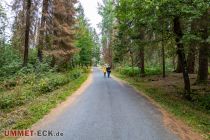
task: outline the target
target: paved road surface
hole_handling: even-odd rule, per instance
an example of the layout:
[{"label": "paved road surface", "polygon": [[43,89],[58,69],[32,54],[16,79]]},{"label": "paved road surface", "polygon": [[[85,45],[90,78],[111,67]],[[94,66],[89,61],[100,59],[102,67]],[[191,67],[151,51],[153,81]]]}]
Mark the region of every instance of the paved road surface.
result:
[{"label": "paved road surface", "polygon": [[75,103],[71,104],[61,113],[57,116],[54,121],[46,122],[46,124],[38,126],[38,129],[45,130],[50,130],[62,132],[65,135],[61,137],[35,137],[31,139],[38,140],[175,140],[179,139],[177,136],[164,127],[162,120],[162,115],[155,106],[154,106],[144,97],[140,95],[134,90],[129,86],[114,80],[113,78],[103,78],[103,74],[101,72],[98,68],[93,68],[93,80],[91,84],[87,88],[78,98]]}]

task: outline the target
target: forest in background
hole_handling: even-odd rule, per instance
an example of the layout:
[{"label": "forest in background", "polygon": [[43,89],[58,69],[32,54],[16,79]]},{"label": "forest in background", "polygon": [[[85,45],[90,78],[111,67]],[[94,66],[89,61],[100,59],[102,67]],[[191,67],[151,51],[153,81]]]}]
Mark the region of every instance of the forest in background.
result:
[{"label": "forest in background", "polygon": [[[23,66],[30,67],[31,65],[36,66],[40,64],[44,64],[48,63],[52,68],[57,66],[59,70],[61,70],[69,66],[71,67],[78,66],[88,66],[92,65],[92,59],[94,58],[97,64],[99,60],[99,39],[95,30],[89,25],[87,20],[85,17],[83,9],[80,3],[76,5],[76,1],[68,0],[70,1],[60,1],[47,0],[41,1],[35,0],[25,1],[27,0],[16,1],[14,0],[11,6],[14,17],[14,23],[12,25],[12,33],[10,37],[5,35],[5,30],[7,27],[9,22],[13,21],[13,20],[7,18],[5,13],[5,9],[1,6],[0,12],[1,20],[1,41],[1,68],[5,68],[5,72],[3,69],[0,73],[1,77],[5,75],[3,73],[12,74]],[[11,53],[11,57],[6,56]]]},{"label": "forest in background", "polygon": [[210,71],[210,64],[209,60],[210,56],[210,0],[103,0],[103,3],[99,7],[99,13],[102,17],[102,21],[100,25],[102,33],[101,41],[103,58],[102,61],[111,65],[114,70],[115,75],[127,81],[132,85],[141,91],[144,91],[146,95],[152,98],[168,111],[177,117],[185,121],[190,126],[201,132],[208,138],[210,138],[210,119],[209,115],[210,111],[210,81],[209,77]]},{"label": "forest in background", "polygon": [[0,119],[0,130],[5,129],[22,129],[27,128],[48,113],[51,109],[64,100],[80,86],[85,80],[89,72],[88,67],[99,64],[111,64],[114,74],[127,81],[139,89],[144,91],[147,95],[162,105],[165,109],[191,126],[203,134],[206,139],[210,138],[210,84],[209,80],[210,66],[209,60],[210,56],[210,1],[208,0],[136,0],[104,0],[98,7],[99,13],[102,17],[102,21],[99,26],[101,30],[100,36],[89,24],[85,17],[83,7],[75,0],[13,0],[10,6],[14,15],[14,23],[9,23],[12,24],[11,36],[7,36],[6,32],[8,24],[11,20],[6,16],[7,10],[0,4]]},{"label": "forest in background", "polygon": [[[100,45],[99,38],[95,29],[91,27],[86,17],[85,17],[82,5],[76,0],[20,0],[12,0],[12,3],[6,6],[10,8],[4,8],[2,3],[0,6],[0,123],[0,131],[7,129],[20,129],[27,128],[41,118],[59,103],[63,101],[77,89],[86,79],[88,75],[90,66],[98,64],[100,59]],[[7,13],[11,13],[13,17],[7,17]],[[7,34],[10,27],[9,36]]]},{"label": "forest in background", "polygon": [[204,84],[209,85],[208,74],[209,76],[209,63],[208,59],[210,58],[209,52],[210,52],[209,46],[210,38],[209,34],[210,28],[210,1],[206,0],[184,1],[174,1],[170,0],[162,1],[132,0],[121,0],[117,1],[111,0],[104,0],[104,3],[99,8],[99,12],[103,18],[101,25],[102,31],[102,43],[103,55],[105,63],[108,63],[115,68],[128,66],[131,67],[131,71],[134,75],[138,74],[143,77],[145,76],[147,69],[157,68],[162,74],[164,78],[166,75],[166,71],[171,71],[183,74],[184,86],[184,95],[186,99],[191,99],[191,92],[189,74],[197,74],[197,79],[195,84]]}]

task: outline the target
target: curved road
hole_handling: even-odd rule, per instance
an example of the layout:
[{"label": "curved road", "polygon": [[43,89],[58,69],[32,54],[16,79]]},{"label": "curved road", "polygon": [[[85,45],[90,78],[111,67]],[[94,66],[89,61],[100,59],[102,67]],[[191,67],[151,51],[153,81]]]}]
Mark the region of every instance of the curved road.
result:
[{"label": "curved road", "polygon": [[57,137],[34,137],[29,139],[40,140],[84,140],[176,140],[180,138],[164,127],[162,120],[162,115],[155,106],[152,105],[146,98],[142,96],[129,86],[113,79],[103,78],[102,72],[97,68],[93,68],[93,79],[91,84],[87,88],[81,95],[77,97],[76,101],[72,104],[68,104],[66,108],[62,112],[55,116],[53,121],[45,120],[44,124],[38,126],[37,130],[51,130],[54,132],[60,131],[59,132],[63,133],[63,136]]}]

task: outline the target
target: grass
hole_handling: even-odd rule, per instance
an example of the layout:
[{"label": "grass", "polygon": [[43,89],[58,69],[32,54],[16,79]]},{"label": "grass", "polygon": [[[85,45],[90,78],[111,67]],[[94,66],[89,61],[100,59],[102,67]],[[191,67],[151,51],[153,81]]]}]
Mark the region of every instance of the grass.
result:
[{"label": "grass", "polygon": [[[132,67],[134,68],[127,66],[125,67],[119,67],[115,70],[117,71],[121,74],[126,75],[132,77],[139,76],[140,74],[140,69],[137,67]],[[161,70],[159,68],[153,67],[151,68],[145,68],[145,75],[158,75],[156,74],[160,75],[161,74]]]},{"label": "grass", "polygon": [[192,102],[184,100],[180,95],[181,91],[180,89],[173,91],[170,89],[171,87],[164,86],[160,84],[160,85],[155,86],[154,83],[158,83],[159,81],[158,80],[154,82],[150,76],[146,77],[142,79],[138,79],[127,76],[115,71],[114,74],[115,75],[121,79],[125,80],[126,81],[140,91],[143,91],[143,95],[144,94],[148,96],[156,102],[162,107],[176,117],[182,120],[189,126],[195,130],[203,135],[205,139],[210,139],[210,110],[208,110]]},{"label": "grass", "polygon": [[61,103],[63,101],[75,91],[79,88],[82,83],[87,79],[87,74],[86,74],[81,77],[73,81],[61,88],[49,94],[43,96],[39,98],[32,102],[30,106],[28,107],[28,111],[24,113],[28,114],[26,115],[24,120],[23,120],[17,121],[19,122],[12,127],[15,129],[24,129],[29,127],[40,119],[45,115],[53,108],[55,108],[57,104]]},{"label": "grass", "polygon": [[[32,73],[33,74],[25,75],[20,78],[14,78],[13,80],[9,79],[9,83],[7,79],[3,84],[4,92],[0,93],[0,109],[3,110],[9,110],[17,106],[19,106],[23,105],[37,97],[47,93],[53,91],[75,79],[76,79],[80,76],[81,72],[81,70],[80,70],[74,69],[76,70],[72,70],[69,72],[61,73],[53,72],[49,72],[41,75]],[[12,83],[16,82],[16,84],[12,84],[14,85],[9,84],[12,80]],[[8,88],[13,88],[11,89]]]},{"label": "grass", "polygon": [[[6,96],[2,96],[0,102],[3,103],[3,101],[8,102],[16,105],[9,105],[1,106],[0,111],[0,120],[1,122],[0,127],[0,131],[4,130],[15,129],[25,129],[29,128],[40,119],[45,115],[50,112],[51,109],[56,107],[60,103],[65,100],[69,96],[78,89],[83,82],[87,79],[89,71],[82,71],[78,74],[80,70],[76,69],[67,73],[51,73],[46,75],[39,78],[38,83],[30,84],[24,84],[19,87],[15,87],[15,89],[6,91],[6,94],[10,94],[9,98],[13,101],[15,97],[22,96],[23,100],[22,103],[18,102],[18,104],[9,101],[2,100],[3,98],[6,99]],[[17,88],[20,89],[21,92],[17,92]],[[5,94],[5,92],[1,92],[0,94]],[[40,82],[43,81],[43,83]]]}]

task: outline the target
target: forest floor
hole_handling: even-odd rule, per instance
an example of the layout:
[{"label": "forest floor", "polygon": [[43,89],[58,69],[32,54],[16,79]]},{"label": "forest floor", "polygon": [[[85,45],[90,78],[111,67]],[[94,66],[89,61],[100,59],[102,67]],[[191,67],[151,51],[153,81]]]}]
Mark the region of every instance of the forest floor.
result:
[{"label": "forest floor", "polygon": [[[21,82],[12,86],[15,86],[10,88],[5,88],[5,84],[8,84],[8,82],[1,82],[0,86],[2,90],[0,92],[0,132],[2,132],[0,135],[0,140],[3,135],[3,130],[20,129],[26,129],[33,125],[33,124],[39,120],[45,115],[49,113],[51,109],[55,107],[62,102],[69,96],[77,90],[80,86],[87,78],[90,70],[75,69],[67,72],[62,73],[54,72],[49,72],[42,75],[29,74],[25,76],[27,83]],[[15,80],[20,79],[20,82],[25,78],[17,76]],[[32,79],[32,75],[36,76]],[[13,81],[14,83],[14,78]]]},{"label": "forest floor", "polygon": [[[210,86],[202,85],[195,85],[196,79],[196,74],[190,74],[191,86],[193,94],[192,96],[193,100],[192,101],[188,101],[183,98],[183,85],[184,85],[183,81],[182,74],[172,73],[168,74],[166,78],[164,78],[160,75],[155,75],[147,76],[143,78],[139,78],[126,76],[115,71],[114,75],[125,81],[142,93],[143,92],[146,96],[159,105],[165,110],[175,117],[175,119],[179,120],[177,125],[186,124],[187,127],[182,128],[192,128],[192,131],[200,133],[204,139],[210,139],[210,109],[209,111],[210,104],[209,99],[210,101]],[[170,126],[170,122],[164,120],[167,126],[169,126],[174,132],[181,133],[174,126]],[[185,131],[184,129],[180,131],[182,131],[184,136]]]}]

